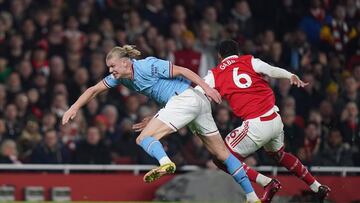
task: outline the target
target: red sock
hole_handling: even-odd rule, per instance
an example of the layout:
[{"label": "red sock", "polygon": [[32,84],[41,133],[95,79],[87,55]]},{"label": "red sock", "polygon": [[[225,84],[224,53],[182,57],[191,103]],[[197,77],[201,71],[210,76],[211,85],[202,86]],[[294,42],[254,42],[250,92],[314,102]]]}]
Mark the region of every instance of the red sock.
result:
[{"label": "red sock", "polygon": [[[248,166],[244,163],[242,161],[243,167],[244,169],[251,182],[255,182],[256,184],[256,179],[259,173],[255,170]],[[214,164],[220,169],[227,173],[228,173],[227,169],[225,165],[219,161],[215,159],[213,159]]]},{"label": "red sock", "polygon": [[255,170],[248,166],[244,163],[243,162],[243,167],[248,177],[251,182],[255,182],[256,184],[256,179],[259,173]]},{"label": "red sock", "polygon": [[315,179],[308,171],[306,167],[302,164],[300,160],[291,154],[283,151],[279,161],[280,164],[286,168],[296,176],[301,179],[307,184],[310,185],[313,183],[314,183]]}]

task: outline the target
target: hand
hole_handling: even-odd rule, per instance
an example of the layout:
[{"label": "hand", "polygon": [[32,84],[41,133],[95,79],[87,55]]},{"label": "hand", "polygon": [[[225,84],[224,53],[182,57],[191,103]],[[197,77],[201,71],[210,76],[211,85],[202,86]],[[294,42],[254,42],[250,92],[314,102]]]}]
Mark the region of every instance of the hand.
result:
[{"label": "hand", "polygon": [[219,92],[216,90],[212,88],[208,87],[209,88],[204,89],[206,96],[211,100],[209,101],[213,100],[217,103],[220,104],[222,100],[221,101],[221,96]]},{"label": "hand", "polygon": [[308,85],[310,83],[306,83],[299,79],[299,77],[297,75],[293,74],[290,79],[291,86],[292,85],[296,85],[298,87],[304,87]]},{"label": "hand", "polygon": [[141,132],[146,126],[152,118],[151,116],[147,116],[149,117],[145,117],[140,123],[135,123],[137,124],[132,125],[132,129],[136,132]]},{"label": "hand", "polygon": [[68,124],[68,121],[74,119],[76,115],[77,111],[76,109],[71,108],[67,110],[64,114],[62,118],[62,123],[64,126],[67,122]]}]

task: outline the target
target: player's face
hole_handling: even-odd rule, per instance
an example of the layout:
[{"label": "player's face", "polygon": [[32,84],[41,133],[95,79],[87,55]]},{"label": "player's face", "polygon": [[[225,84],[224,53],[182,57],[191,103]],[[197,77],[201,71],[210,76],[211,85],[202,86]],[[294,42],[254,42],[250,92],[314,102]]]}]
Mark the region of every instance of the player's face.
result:
[{"label": "player's face", "polygon": [[131,73],[130,67],[131,67],[129,59],[124,57],[123,58],[119,58],[113,57],[106,61],[106,65],[108,66],[109,70],[110,73],[117,79],[126,77],[130,73]]}]

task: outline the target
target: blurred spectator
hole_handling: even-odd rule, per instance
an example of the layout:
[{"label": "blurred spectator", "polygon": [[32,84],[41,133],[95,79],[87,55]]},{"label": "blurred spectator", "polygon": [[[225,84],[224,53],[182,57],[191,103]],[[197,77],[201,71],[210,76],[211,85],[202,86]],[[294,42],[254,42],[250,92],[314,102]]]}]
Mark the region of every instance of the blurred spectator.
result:
[{"label": "blurred spectator", "polygon": [[313,0],[312,2],[311,0],[311,5],[307,15],[301,20],[300,25],[301,29],[306,33],[307,37],[312,44],[318,44],[320,41],[320,31],[322,26],[331,22],[332,18],[326,12],[326,11],[322,5],[322,4],[321,0]]},{"label": "blurred spectator", "polygon": [[165,32],[169,22],[169,15],[167,9],[164,8],[163,1],[161,0],[147,0],[145,6],[145,8],[141,13],[143,17],[143,18],[147,20],[161,32],[163,33]]},{"label": "blurred spectator", "polygon": [[200,24],[199,33],[199,39],[196,40],[194,45],[194,49],[197,51],[201,52],[204,56],[205,58],[204,65],[201,66],[199,71],[199,75],[201,76],[205,76],[210,69],[216,66],[217,55],[216,54],[216,46],[215,42],[211,40],[210,26],[206,23],[202,23]]},{"label": "blurred spectator", "polygon": [[43,133],[50,130],[55,130],[56,125],[57,121],[57,118],[55,114],[50,112],[48,112],[44,114],[41,121],[41,130],[39,130]]},{"label": "blurred spectator", "polygon": [[8,104],[5,109],[5,122],[7,131],[6,135],[6,139],[7,138],[15,140],[19,137],[23,127],[23,123],[19,122],[18,117],[18,110],[15,104]]},{"label": "blurred spectator", "polygon": [[106,105],[102,110],[102,115],[104,115],[106,119],[106,127],[105,138],[108,142],[112,143],[118,140],[120,135],[119,132],[119,126],[118,112],[115,106],[111,105]]},{"label": "blurred spectator", "polygon": [[21,164],[21,163],[18,159],[18,154],[17,147],[15,141],[11,140],[4,140],[1,145],[0,163],[13,164]]},{"label": "blurred spectator", "polygon": [[134,10],[133,10],[128,13],[128,18],[129,18],[125,25],[126,30],[126,34],[128,39],[130,43],[134,42],[136,38],[144,32],[148,25],[145,24],[142,20],[138,12]]},{"label": "blurred spectator", "polygon": [[114,142],[112,147],[113,155],[113,159],[116,164],[131,164],[136,163],[136,159],[138,148],[135,141],[136,137],[132,129],[133,121],[129,119],[123,119],[120,125],[121,125],[121,135],[119,139],[115,143]]},{"label": "blurred spectator", "polygon": [[2,118],[0,118],[0,145],[6,138],[6,127],[5,120]]},{"label": "blurred spectator", "polygon": [[346,10],[344,6],[340,5],[336,5],[334,13],[334,18],[328,23],[321,28],[320,35],[321,40],[325,41],[331,48],[332,49],[337,52],[341,52],[345,50],[349,41],[353,38],[355,38],[357,34],[355,29],[345,21],[346,15]]},{"label": "blurred spectator", "polygon": [[194,34],[190,31],[186,31],[182,33],[182,35],[183,49],[174,52],[174,58],[175,58],[173,63],[177,65],[182,66],[189,69],[198,74],[200,70],[204,69],[205,70],[209,69],[206,63],[205,65],[206,61],[205,56],[201,53],[195,50],[194,49],[195,38]]},{"label": "blurred spectator", "polygon": [[218,22],[218,14],[216,8],[212,6],[209,6],[205,8],[204,7],[203,20],[202,22],[207,24],[209,26],[210,30],[209,29],[210,40],[214,41],[218,41],[220,37],[220,33],[221,33],[223,28],[221,24],[219,23]]},{"label": "blurred spectator", "polygon": [[32,163],[41,164],[61,164],[70,163],[71,159],[70,154],[67,148],[66,148],[59,142],[56,131],[54,130],[49,130],[44,133],[44,138],[43,142],[39,143],[33,152],[31,156],[31,161]]},{"label": "blurred spectator", "polygon": [[234,126],[231,120],[231,113],[229,109],[227,107],[223,106],[219,106],[216,111],[214,119],[221,135],[224,139],[234,128]]},{"label": "blurred spectator", "polygon": [[52,102],[50,108],[51,112],[55,114],[58,118],[61,118],[64,113],[68,108],[68,104],[66,96],[63,94],[58,94],[53,96],[55,97],[52,100]]},{"label": "blurred spectator", "polygon": [[211,155],[209,154],[200,138],[198,136],[194,135],[188,141],[182,149],[182,155],[186,164],[190,164],[197,165],[204,167],[205,167],[212,162]]},{"label": "blurred spectator", "polygon": [[353,166],[351,150],[349,145],[345,143],[343,143],[343,138],[339,130],[335,129],[334,129],[330,132],[328,141],[325,146],[324,150],[319,154],[319,157],[317,161],[317,164],[324,166]]},{"label": "blurred spectator", "polygon": [[343,104],[347,103],[351,101],[356,103],[359,109],[360,107],[360,93],[359,84],[355,79],[354,77],[349,77],[345,79],[344,84],[344,91],[342,95],[341,94],[341,99],[343,103]]},{"label": "blurred spectator", "polygon": [[10,37],[9,46],[9,50],[7,56],[9,62],[9,66],[12,68],[14,68],[25,55],[25,53],[23,49],[23,39],[21,35],[19,34],[14,34]]},{"label": "blurred spectator", "polygon": [[317,108],[322,100],[322,96],[320,92],[315,88],[314,83],[314,77],[311,73],[307,73],[303,75],[303,80],[304,82],[308,82],[309,84],[303,88],[296,89],[296,92],[294,92],[294,96],[296,101],[300,101],[296,103],[296,110],[298,114],[305,118],[308,116],[309,110],[313,107]]},{"label": "blurred spectator", "polygon": [[104,145],[103,141],[101,140],[101,136],[99,131],[100,130],[95,127],[89,127],[87,131],[87,134],[85,139],[80,141],[77,145],[74,159],[74,163],[81,164],[109,164],[111,163],[110,154],[110,149]]},{"label": "blurred spectator", "polygon": [[7,101],[7,95],[6,86],[2,84],[0,84],[0,109],[1,115],[4,115],[4,112]]},{"label": "blurred spectator", "polygon": [[9,76],[11,74],[12,70],[8,65],[8,60],[7,62],[6,58],[0,56],[0,83],[4,83]]},{"label": "blurred spectator", "polygon": [[21,123],[25,123],[28,118],[32,116],[32,114],[29,107],[29,100],[26,94],[24,93],[20,93],[16,95],[15,100],[14,102],[17,108],[18,120]]},{"label": "blurred spectator", "polygon": [[231,11],[231,14],[230,21],[235,21],[238,27],[239,34],[245,38],[250,38],[250,37],[255,35],[257,31],[256,26],[255,28],[256,23],[255,20],[252,15],[248,2],[246,0],[242,0],[240,1],[236,1],[234,7]]},{"label": "blurred spectator", "polygon": [[49,66],[50,76],[50,83],[52,86],[57,83],[62,83],[66,81],[65,66],[63,58],[55,55],[50,58]]},{"label": "blurred spectator", "polygon": [[31,61],[25,60],[23,60],[19,62],[16,68],[17,72],[19,72],[21,81],[22,87],[23,90],[27,90],[31,88],[32,84],[32,78],[34,71],[30,62]]},{"label": "blurred spectator", "polygon": [[299,150],[297,154],[298,157],[303,163],[308,164],[312,164],[312,162],[319,152],[322,140],[321,141],[319,126],[315,123],[311,123],[311,122],[306,125],[305,132],[305,136],[303,145]]},{"label": "blurred spectator", "polygon": [[301,147],[303,146],[304,140],[304,133],[302,129],[298,126],[295,123],[295,113],[294,109],[288,108],[283,108],[281,112],[281,117],[284,124],[284,135],[285,151],[289,151],[293,154],[297,154],[297,150]]},{"label": "blurred spectator", "polygon": [[21,81],[19,73],[15,72],[12,72],[7,79],[6,85],[7,85],[7,96],[8,101],[12,101],[15,98],[16,94],[20,93],[22,90]]},{"label": "blurred spectator", "polygon": [[359,110],[355,102],[348,102],[346,106],[341,115],[340,121],[341,121],[340,125],[340,129],[342,133],[343,137],[342,141],[351,145],[356,144],[354,143],[360,139],[360,125],[359,121],[360,117],[359,114]]},{"label": "blurred spectator", "polygon": [[21,159],[27,161],[27,160],[30,156],[37,145],[42,139],[42,137],[39,131],[39,126],[36,120],[28,120],[23,131],[18,139],[18,142],[20,151],[20,155]]}]

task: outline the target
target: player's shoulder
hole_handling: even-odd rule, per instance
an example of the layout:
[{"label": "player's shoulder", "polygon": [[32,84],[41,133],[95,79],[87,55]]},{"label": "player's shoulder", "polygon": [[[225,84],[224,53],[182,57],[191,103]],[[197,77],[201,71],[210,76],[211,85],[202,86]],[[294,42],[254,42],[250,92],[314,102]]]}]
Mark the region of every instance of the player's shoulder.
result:
[{"label": "player's shoulder", "polygon": [[255,56],[251,55],[240,55],[238,59],[239,60],[246,61],[250,60]]},{"label": "player's shoulder", "polygon": [[132,59],[135,61],[139,63],[144,63],[155,62],[153,61],[157,60],[157,58],[152,56],[148,56],[150,57],[147,57],[143,59],[138,60]]}]

